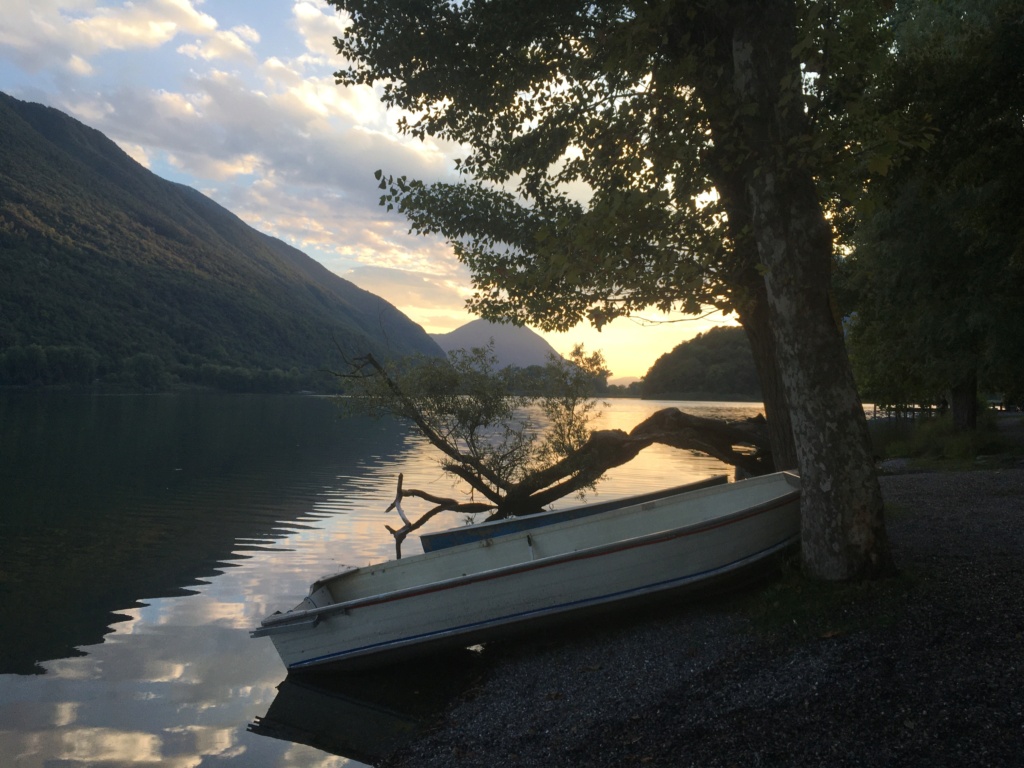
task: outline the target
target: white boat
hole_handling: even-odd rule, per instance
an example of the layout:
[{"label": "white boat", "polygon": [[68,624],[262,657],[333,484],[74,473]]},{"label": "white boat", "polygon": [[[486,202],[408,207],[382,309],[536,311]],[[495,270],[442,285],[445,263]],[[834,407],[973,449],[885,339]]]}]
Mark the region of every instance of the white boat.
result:
[{"label": "white boat", "polygon": [[348,668],[371,666],[449,646],[466,646],[544,622],[567,620],[587,611],[620,607],[636,600],[699,588],[759,563],[799,541],[799,478],[790,472],[775,474],[618,508],[586,517],[360,568],[348,568],[312,583],[308,596],[291,610],[267,616],[252,637],[270,636],[287,669],[297,671],[325,667]]},{"label": "white boat", "polygon": [[648,493],[611,500],[549,511],[518,517],[513,517],[420,534],[419,538],[424,552],[430,552],[469,542],[535,529],[556,523],[591,515],[621,507],[634,505],[670,496],[675,496],[704,488],[727,483],[727,475],[717,475],[690,483]]}]

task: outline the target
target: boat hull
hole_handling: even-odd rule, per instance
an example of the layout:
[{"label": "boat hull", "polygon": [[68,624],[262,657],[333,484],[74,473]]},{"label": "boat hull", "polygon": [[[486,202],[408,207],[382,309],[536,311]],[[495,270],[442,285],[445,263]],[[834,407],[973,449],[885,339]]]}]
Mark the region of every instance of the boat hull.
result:
[{"label": "boat hull", "polygon": [[[288,670],[371,666],[449,646],[464,646],[545,623],[567,621],[586,611],[620,608],[637,601],[700,588],[759,563],[797,542],[799,533],[799,480],[787,473],[690,494],[686,505],[654,501],[552,526],[351,571],[313,583],[309,597],[289,613],[268,617],[253,636],[270,635]],[[730,488],[754,483],[731,495],[758,500],[724,512]]]}]

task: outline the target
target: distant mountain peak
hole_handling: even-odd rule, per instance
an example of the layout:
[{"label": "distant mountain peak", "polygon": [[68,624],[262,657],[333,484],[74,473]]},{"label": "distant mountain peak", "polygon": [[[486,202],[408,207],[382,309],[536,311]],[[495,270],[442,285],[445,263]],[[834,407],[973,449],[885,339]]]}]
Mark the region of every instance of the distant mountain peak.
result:
[{"label": "distant mountain peak", "polygon": [[461,349],[468,350],[474,348],[485,347],[493,338],[495,354],[501,367],[512,366],[524,368],[534,365],[544,366],[548,361],[550,355],[558,356],[556,350],[538,334],[530,329],[509,324],[499,324],[483,319],[476,319],[450,332],[442,334],[430,334],[434,341],[446,352]]}]

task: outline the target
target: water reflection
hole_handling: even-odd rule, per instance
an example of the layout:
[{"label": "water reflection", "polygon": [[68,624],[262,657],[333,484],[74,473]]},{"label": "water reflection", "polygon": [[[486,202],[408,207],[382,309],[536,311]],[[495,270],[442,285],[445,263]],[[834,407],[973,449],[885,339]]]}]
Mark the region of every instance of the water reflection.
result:
[{"label": "water reflection", "polygon": [[[0,672],[39,672],[38,660],[74,655],[76,646],[98,643],[121,612],[135,605],[138,598],[184,594],[232,561],[291,532],[307,529],[326,514],[340,514],[350,507],[353,495],[346,492],[345,478],[358,475],[366,455],[379,456],[384,464],[408,449],[408,432],[365,420],[348,421],[352,434],[342,430],[334,404],[327,400],[294,398],[154,397],[73,397],[59,396],[8,396],[0,398],[0,484],[4,491],[4,514],[0,519],[0,597],[8,615],[34,615],[40,597],[60,604],[45,622],[26,622],[19,632],[0,632]],[[338,500],[329,511],[316,509],[326,486]]]},{"label": "water reflection", "polygon": [[[316,398],[118,397],[37,397],[0,395],[0,601],[0,755],[13,766],[84,765],[350,766],[373,760],[378,748],[345,735],[336,718],[326,718],[317,738],[282,738],[291,715],[317,701],[366,702],[366,689],[322,690],[288,679],[271,643],[251,640],[247,633],[267,612],[292,606],[312,579],[347,564],[358,565],[389,557],[393,549],[382,512],[394,494],[394,478],[402,471],[408,483],[442,492],[449,486],[419,436],[393,424],[339,419],[332,402]],[[719,463],[655,446],[601,484],[601,500],[723,472]],[[369,703],[407,725],[428,686],[406,675],[397,676],[398,697]],[[662,404],[618,400],[608,412],[604,426],[631,427]],[[262,724],[276,726],[273,739],[260,734]]]},{"label": "water reflection", "polygon": [[466,689],[479,675],[479,654],[468,649],[431,657],[431,664],[408,663],[377,671],[329,675],[289,675],[278,688],[277,695],[264,716],[256,718],[249,728],[251,733],[315,747],[326,752],[371,764],[407,743],[441,712],[451,698]]},{"label": "water reflection", "polygon": [[[328,757],[310,747],[271,742],[245,732],[244,727],[272,703],[283,672],[273,649],[249,640],[247,631],[263,609],[261,600],[246,605],[246,585],[260,583],[255,574],[236,578],[255,569],[247,563],[216,578],[217,590],[212,584],[198,589],[196,595],[157,599],[132,610],[102,644],[83,648],[86,656],[44,662],[45,676],[3,676],[0,682],[0,753],[15,756],[15,765],[40,766],[68,760],[78,764],[131,765],[140,763],[179,766],[232,762],[248,766],[309,765],[346,765],[345,761]],[[299,589],[307,577],[297,571],[285,580]]]}]

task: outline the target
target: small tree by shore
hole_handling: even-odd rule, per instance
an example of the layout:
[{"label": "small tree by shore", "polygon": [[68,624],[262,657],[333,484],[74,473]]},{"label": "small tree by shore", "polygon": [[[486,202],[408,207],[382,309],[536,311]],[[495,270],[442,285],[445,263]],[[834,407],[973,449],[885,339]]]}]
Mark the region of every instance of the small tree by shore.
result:
[{"label": "small tree by shore", "polygon": [[[588,354],[578,345],[567,360],[552,356],[532,391],[523,392],[514,368],[499,368],[492,347],[452,352],[447,359],[425,358],[387,367],[369,354],[353,360],[349,370],[336,374],[350,384],[354,395],[343,400],[348,409],[377,416],[388,415],[411,421],[441,454],[441,469],[470,488],[463,498],[441,496],[421,489],[404,487],[400,474],[395,498],[388,510],[397,509],[404,523],[400,528],[387,527],[396,540],[396,555],[401,558],[401,545],[407,535],[441,512],[487,513],[491,519],[535,514],[559,498],[592,490],[607,470],[626,463],[655,442],[705,453],[735,466],[744,475],[762,474],[774,469],[764,418],[732,423],[692,416],[672,408],[659,411],[627,433],[621,430],[594,430],[591,426],[602,404],[593,396],[608,374],[601,353]],[[433,505],[413,521],[402,510],[402,500],[416,497]]]}]

